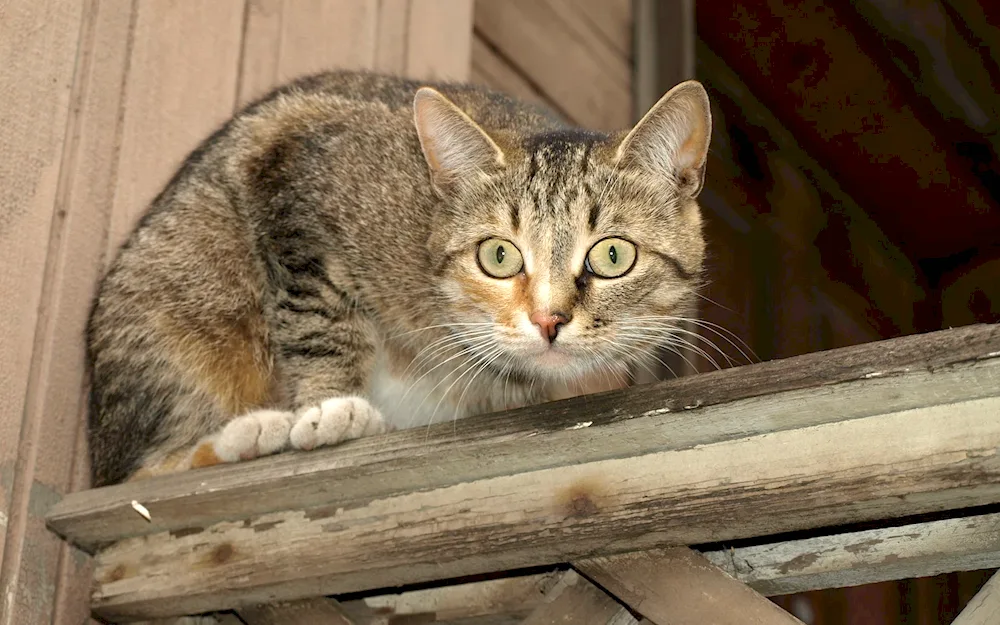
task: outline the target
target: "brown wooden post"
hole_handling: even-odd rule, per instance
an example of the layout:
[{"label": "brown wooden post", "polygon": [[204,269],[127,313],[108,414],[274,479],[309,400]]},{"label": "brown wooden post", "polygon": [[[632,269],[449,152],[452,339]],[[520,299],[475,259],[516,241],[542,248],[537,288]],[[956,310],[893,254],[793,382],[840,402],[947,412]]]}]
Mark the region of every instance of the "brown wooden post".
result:
[{"label": "brown wooden post", "polygon": [[590,559],[576,562],[575,567],[621,600],[656,623],[674,625],[702,625],[709,622],[715,625],[803,625],[800,621],[742,583],[731,577],[696,552],[685,547],[671,549],[632,553]]}]

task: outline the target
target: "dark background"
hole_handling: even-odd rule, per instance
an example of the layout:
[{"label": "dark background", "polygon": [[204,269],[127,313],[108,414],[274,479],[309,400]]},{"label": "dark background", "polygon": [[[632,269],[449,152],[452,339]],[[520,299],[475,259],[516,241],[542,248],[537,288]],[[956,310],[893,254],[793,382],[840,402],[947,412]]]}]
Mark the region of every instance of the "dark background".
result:
[{"label": "dark background", "polygon": [[[1000,3],[989,0],[872,0],[825,2],[808,0],[704,0],[696,4],[695,76],[705,84],[714,103],[715,129],[702,204],[707,215],[711,257],[703,318],[735,332],[764,360],[978,322],[1000,322],[1000,117],[1000,100],[993,86],[1000,84]],[[948,624],[991,573],[983,571],[776,598],[810,625]],[[711,337],[736,361],[746,361],[719,337]]]}]

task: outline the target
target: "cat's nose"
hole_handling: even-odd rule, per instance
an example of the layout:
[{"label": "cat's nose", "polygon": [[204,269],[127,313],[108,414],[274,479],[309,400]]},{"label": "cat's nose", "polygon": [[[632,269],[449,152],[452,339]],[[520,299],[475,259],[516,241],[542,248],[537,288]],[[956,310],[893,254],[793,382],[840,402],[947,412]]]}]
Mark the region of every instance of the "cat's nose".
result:
[{"label": "cat's nose", "polygon": [[538,327],[543,339],[547,340],[550,344],[554,342],[561,326],[569,323],[572,317],[560,312],[549,313],[546,311],[537,311],[530,316],[532,323]]}]

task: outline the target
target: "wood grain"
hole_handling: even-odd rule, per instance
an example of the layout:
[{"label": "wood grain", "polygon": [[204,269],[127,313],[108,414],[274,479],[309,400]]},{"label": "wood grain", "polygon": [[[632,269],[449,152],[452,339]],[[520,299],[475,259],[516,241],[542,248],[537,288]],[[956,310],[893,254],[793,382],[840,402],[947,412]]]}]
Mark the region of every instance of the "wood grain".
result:
[{"label": "wood grain", "polygon": [[[708,405],[680,404],[662,389],[682,390],[684,381],[589,398],[586,406],[570,401],[500,416],[529,429],[499,428],[489,417],[447,428],[458,439],[438,448],[434,431],[407,445],[405,432],[325,452],[262,461],[276,481],[275,498],[298,493],[299,503],[274,512],[265,481],[253,480],[253,464],[147,481],[145,502],[158,525],[152,493],[186,485],[188,515],[203,515],[199,523],[176,524],[171,530],[122,541],[99,554],[95,606],[102,616],[119,619],[221,608],[264,598],[291,599],[325,593],[341,593],[679,544],[694,544],[1000,502],[1000,422],[994,417],[1000,410],[1000,354],[992,328],[969,328],[696,377]],[[257,488],[227,503],[221,483],[211,478],[234,469]],[[718,403],[718,383],[740,373],[739,393],[765,395]],[[872,358],[844,380],[842,365],[863,353]],[[776,388],[823,373],[812,387],[768,393]],[[115,505],[123,529],[131,525],[130,497]],[[888,364],[916,352],[924,356],[893,374]],[[747,372],[778,374],[771,389]],[[266,572],[253,566],[263,556],[270,562]],[[229,519],[212,522],[203,516],[222,513]],[[809,359],[828,365],[809,371]],[[951,343],[955,352],[930,348]],[[584,414],[591,426],[577,426]],[[325,470],[315,465],[326,454]],[[114,487],[120,497],[128,487]]]},{"label": "wood grain", "polygon": [[886,581],[931,576],[949,572],[1000,568],[1000,514],[992,513],[835,534],[816,537],[709,551],[703,554],[709,561],[764,595],[773,596],[823,589],[863,585]]},{"label": "wood grain", "polygon": [[321,597],[291,602],[264,604],[245,606],[236,610],[240,618],[248,625],[366,625],[360,623],[356,623],[342,612],[334,601]]},{"label": "wood grain", "polygon": [[336,68],[353,69],[369,68],[374,67],[378,18],[378,0],[285,0],[282,11],[280,44],[278,52],[277,79],[279,84],[303,75]]},{"label": "wood grain", "polygon": [[[40,396],[49,391],[60,395],[55,404],[80,388],[59,387],[47,363],[54,336],[52,323],[65,309],[54,309],[52,285],[45,282],[47,276],[58,272],[61,258],[51,250],[58,247],[65,221],[63,166],[74,145],[69,133],[71,104],[78,98],[74,83],[76,53],[86,21],[84,4],[43,1],[14,1],[0,7],[0,96],[4,102],[0,120],[0,253],[0,343],[4,349],[0,370],[0,523],[3,543],[0,547],[0,622],[5,625],[50,621],[54,607],[54,595],[43,590],[53,586],[60,545],[44,529],[43,512],[68,487],[68,466],[56,463],[60,454],[72,453],[75,422],[49,442],[41,436],[75,418],[75,414],[52,415],[53,423],[43,422],[38,412]],[[79,372],[67,371],[69,379]]]},{"label": "wood grain", "polygon": [[[220,520],[293,508],[323,505],[336,495],[346,501],[364,501],[386,494],[463,480],[503,475],[577,461],[687,447],[760,434],[776,429],[777,424],[760,422],[751,415],[737,414],[731,422],[711,423],[707,409],[766,395],[817,388],[833,396],[856,383],[869,392],[890,391],[898,381],[914,376],[934,382],[939,371],[1000,352],[1000,326],[979,325],[851,347],[674,380],[647,386],[434,426],[422,432],[405,431],[304,454],[289,453],[237,465],[224,466],[98,489],[64,498],[47,516],[51,528],[91,551],[99,543],[134,536],[210,525]],[[842,415],[865,413],[859,407],[837,406],[837,414],[802,416],[799,424],[834,422]],[[151,523],[135,514],[128,502],[138,498],[153,512]],[[916,398],[894,397],[894,408],[905,409],[924,405]],[[592,426],[568,431],[581,421],[583,413]],[[388,485],[382,477],[391,473],[399,481]],[[628,417],[647,414],[654,419],[634,421]],[[416,468],[437,461],[424,475]],[[569,439],[578,443],[582,449],[566,449]],[[328,484],[337,480],[337,493],[331,493]],[[968,398],[984,396],[981,388]],[[960,398],[952,390],[946,396]]]},{"label": "wood grain", "polygon": [[701,625],[708,622],[714,625],[803,625],[800,621],[741,582],[731,577],[700,554],[686,547],[616,555],[576,561],[574,566],[622,601],[656,623],[672,625]]},{"label": "wood grain", "polygon": [[[49,299],[44,342],[35,347],[39,363],[36,391],[29,403],[27,416],[41,424],[37,437],[45,444],[34,465],[35,480],[60,494],[87,488],[89,479],[85,434],[86,396],[84,330],[90,302],[103,265],[114,181],[117,172],[122,97],[130,44],[133,11],[130,3],[87,2],[84,10],[87,17],[79,45],[69,126],[67,150],[61,167],[60,195],[57,201],[58,233],[50,248],[50,269],[45,278]],[[83,623],[88,615],[91,571],[89,558],[71,546],[52,542],[43,525],[39,523],[29,542],[37,546],[52,545],[32,555],[37,567],[56,571],[53,614],[53,623]]]},{"label": "wood grain", "polygon": [[[1000,568],[1000,513],[990,513],[831,534],[796,540],[770,541],[765,537],[760,544],[700,551],[706,559],[729,575],[765,596],[772,596],[936,575],[947,572]],[[561,579],[561,572],[546,573],[414,590],[397,594],[368,596],[348,604],[365,603],[382,616],[413,618],[425,617],[444,622],[489,616],[524,617],[541,603],[549,590]]]},{"label": "wood grain", "polygon": [[432,80],[466,81],[470,70],[473,22],[473,0],[410,0],[405,74],[410,77]]},{"label": "wood grain", "polygon": [[562,578],[563,573],[559,571],[553,572],[413,590],[397,594],[371,596],[344,605],[350,609],[354,603],[363,603],[379,614],[388,617],[412,618],[427,617],[440,622],[463,620],[491,616],[504,616],[520,622],[529,612],[540,604],[546,595]]},{"label": "wood grain", "polygon": [[993,576],[973,598],[951,625],[993,625],[1000,622],[1000,573]]},{"label": "wood grain", "polygon": [[474,19],[477,33],[502,52],[508,60],[576,123],[599,130],[616,130],[629,126],[632,120],[631,101],[631,71],[629,63],[600,39],[592,36],[593,27],[581,19],[568,3],[551,0],[507,0],[502,2],[488,1],[476,3]]},{"label": "wood grain", "polygon": [[522,625],[554,625],[571,623],[575,625],[634,625],[638,622],[629,611],[608,594],[574,571],[567,571],[556,585],[547,592],[541,604],[534,609],[529,616],[522,621]]},{"label": "wood grain", "polygon": [[471,64],[470,81],[488,86],[526,101],[541,103],[558,110],[557,105],[540,93],[538,89],[500,57],[492,46],[477,35],[473,38],[471,53]]},{"label": "wood grain", "polygon": [[116,250],[127,236],[138,218],[190,151],[232,115],[236,101],[244,12],[244,0],[192,0],[183,2],[138,2],[128,78],[125,91],[123,128],[120,150],[120,165],[116,182],[108,244],[110,250]]}]

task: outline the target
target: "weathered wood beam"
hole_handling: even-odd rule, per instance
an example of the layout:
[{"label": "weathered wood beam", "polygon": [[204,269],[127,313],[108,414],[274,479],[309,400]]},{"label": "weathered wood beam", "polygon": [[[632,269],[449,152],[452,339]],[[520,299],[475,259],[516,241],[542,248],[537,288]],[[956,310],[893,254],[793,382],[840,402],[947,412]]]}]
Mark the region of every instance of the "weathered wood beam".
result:
[{"label": "weathered wood beam", "polygon": [[236,612],[247,625],[369,625],[366,623],[359,623],[347,616],[338,606],[335,601],[322,597],[317,597],[297,601],[249,605],[238,608]]},{"label": "weathered wood beam", "polygon": [[522,625],[556,625],[562,623],[571,623],[575,625],[635,625],[639,622],[629,611],[608,594],[574,571],[563,572],[562,578],[546,595],[541,605],[535,608],[529,616],[522,621]]},{"label": "weathered wood beam", "polygon": [[993,576],[973,598],[951,625],[994,625],[1000,622],[1000,572]]},{"label": "weathered wood beam", "polygon": [[[102,489],[66,498],[49,516],[52,526],[86,544],[131,536],[97,555],[96,613],[119,620],[221,609],[254,602],[348,592],[681,544],[696,544],[1000,502],[1000,328],[977,326],[828,352],[473,419],[423,432],[405,432],[309,454],[295,454]],[[153,513],[149,523],[130,509],[134,498]]]},{"label": "weathered wood beam", "polygon": [[1000,567],[1000,513],[990,513],[860,531],[705,552],[707,559],[764,595],[769,596],[935,575],[942,573],[986,569]]},{"label": "weathered wood beam", "polygon": [[621,554],[575,561],[574,566],[620,600],[654,622],[675,625],[701,625],[705,623],[716,625],[802,625],[801,621],[710,562],[702,555],[686,547]]},{"label": "weathered wood beam", "polygon": [[428,617],[437,622],[457,621],[489,616],[502,615],[520,621],[540,605],[551,590],[563,579],[564,571],[553,571],[534,575],[528,575],[413,590],[401,593],[371,596],[345,603],[343,607],[348,609],[358,604],[365,605],[378,614],[389,617],[412,618]]},{"label": "weathered wood beam", "polygon": [[[887,527],[732,548],[719,548],[700,552],[708,561],[765,596],[774,596],[812,590],[851,586],[952,572],[1000,568],[1000,513],[989,513]],[[437,622],[475,618],[489,615],[524,616],[539,605],[547,592],[559,581],[561,573],[552,572],[416,590],[397,594],[372,596],[344,604],[345,609],[362,602],[381,615],[414,618],[427,615]]]}]

